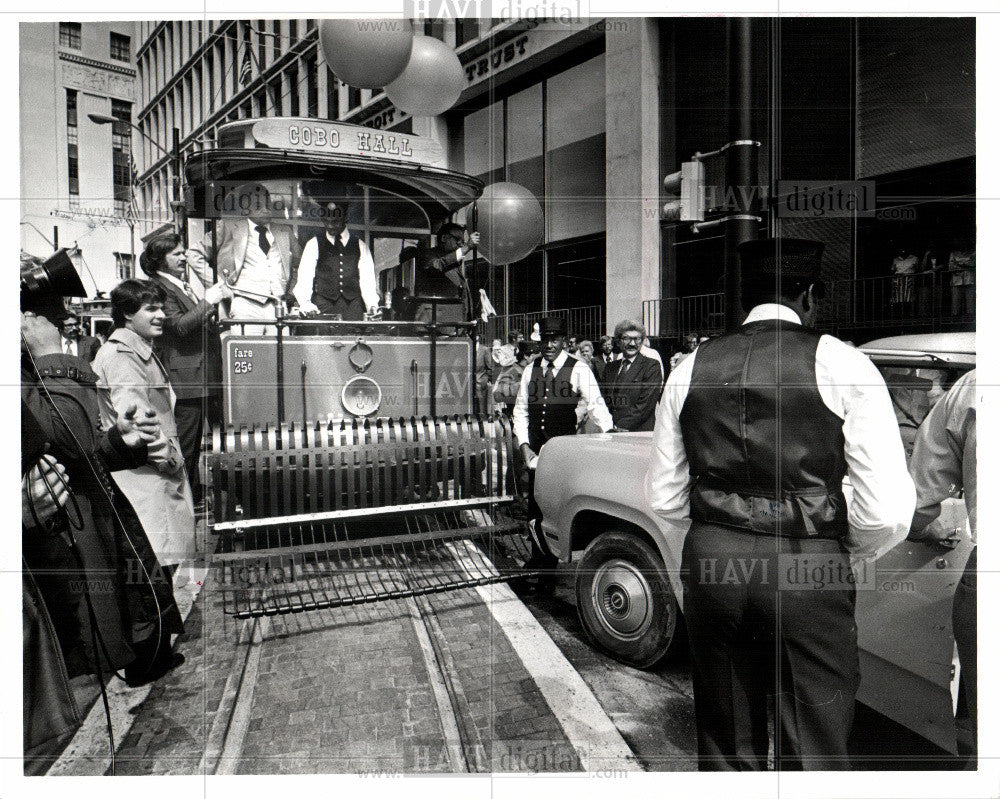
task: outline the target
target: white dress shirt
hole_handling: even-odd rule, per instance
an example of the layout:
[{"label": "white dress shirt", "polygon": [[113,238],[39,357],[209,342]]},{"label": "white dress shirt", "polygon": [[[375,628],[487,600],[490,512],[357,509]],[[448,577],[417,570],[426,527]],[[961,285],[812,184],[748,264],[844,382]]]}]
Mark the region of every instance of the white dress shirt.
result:
[{"label": "white dress shirt", "polygon": [[[844,451],[853,492],[848,513],[849,534],[843,543],[857,557],[879,557],[906,537],[915,505],[915,490],[907,468],[897,422],[885,382],[873,362],[863,353],[832,336],[822,335],[816,351],[816,381],[823,403],[844,422]],[[646,497],[652,509],[669,522],[677,523],[689,517],[690,476],[679,419],[688,392],[697,355],[697,348],[671,372],[656,412],[650,463],[645,483]],[[752,309],[743,324],[776,318],[801,325],[798,315],[789,308],[778,304],[762,304]]]},{"label": "white dress shirt", "polygon": [[68,338],[61,335],[61,348],[64,353],[74,356],[79,356],[78,345],[78,339]]},{"label": "white dress shirt", "polygon": [[[604,433],[613,428],[613,421],[602,396],[595,377],[590,367],[581,360],[577,359],[570,376],[570,382],[573,389],[586,404],[587,412]],[[519,390],[512,414],[513,426],[518,445],[529,443],[528,424],[528,405],[529,385],[535,363],[545,365],[545,360],[543,356],[527,366],[522,375]],[[563,350],[551,364],[557,374],[570,356]]]},{"label": "white dress shirt", "polygon": [[[318,310],[316,306],[311,300],[316,267],[319,253],[318,238],[313,236],[304,246],[299,265],[297,281],[293,292],[303,312],[314,312]],[[375,273],[374,261],[366,243],[358,238],[360,253],[358,266],[360,289],[366,308],[370,309],[379,305],[380,300]],[[340,235],[340,244],[346,247],[351,237],[350,231],[345,228]],[[330,237],[328,233],[324,233],[330,243],[335,244],[336,240]]]},{"label": "white dress shirt", "polygon": [[183,281],[165,271],[160,271],[159,277],[174,285],[178,288],[190,299],[195,303],[199,302],[199,298],[190,284]]},{"label": "white dress shirt", "polygon": [[280,250],[270,229],[266,229],[266,237],[270,245],[267,255],[260,246],[257,225],[248,219],[249,234],[245,256],[235,286],[241,289],[263,295],[269,295],[280,298],[284,292],[284,274]]}]

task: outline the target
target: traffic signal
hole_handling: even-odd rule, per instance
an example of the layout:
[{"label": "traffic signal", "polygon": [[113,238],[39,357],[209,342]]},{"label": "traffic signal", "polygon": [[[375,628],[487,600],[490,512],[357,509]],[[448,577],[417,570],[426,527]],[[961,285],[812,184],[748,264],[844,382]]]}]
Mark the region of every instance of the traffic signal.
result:
[{"label": "traffic signal", "polygon": [[704,221],[706,207],[705,188],[705,168],[701,159],[683,163],[679,171],[667,175],[664,179],[665,194],[673,198],[663,206],[663,219],[669,221]]}]

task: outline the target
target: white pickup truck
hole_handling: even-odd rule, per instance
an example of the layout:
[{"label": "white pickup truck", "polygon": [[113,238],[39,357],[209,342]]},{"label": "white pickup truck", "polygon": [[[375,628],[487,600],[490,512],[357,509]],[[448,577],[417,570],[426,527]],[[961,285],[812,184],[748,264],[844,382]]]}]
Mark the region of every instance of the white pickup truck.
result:
[{"label": "white pickup truck", "polygon": [[[672,529],[649,509],[642,492],[652,433],[618,433],[559,437],[542,447],[536,473],[535,498],[543,513],[542,531],[554,554],[563,562],[576,561],[576,600],[581,621],[593,644],[624,663],[642,668],[652,666],[679,644],[682,612],[679,567],[685,529]],[[963,500],[958,495],[945,503],[940,522],[959,539],[955,548],[907,539],[877,561],[864,589],[858,591],[857,611],[862,679],[858,700],[912,730],[944,749],[954,751],[953,702],[957,685],[957,664],[951,630],[951,599],[972,547]],[[944,333],[883,338],[859,348],[870,356],[886,377],[908,457],[916,429],[934,403],[961,374],[975,366],[975,333]]]}]

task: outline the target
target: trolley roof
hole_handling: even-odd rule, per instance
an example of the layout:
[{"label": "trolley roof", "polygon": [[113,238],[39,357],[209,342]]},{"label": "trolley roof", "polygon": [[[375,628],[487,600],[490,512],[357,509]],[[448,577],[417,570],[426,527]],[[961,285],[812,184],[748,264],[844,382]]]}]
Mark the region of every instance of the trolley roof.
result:
[{"label": "trolley roof", "polygon": [[482,193],[485,184],[475,178],[433,164],[441,161],[440,146],[433,140],[410,134],[382,131],[355,125],[303,118],[267,118],[230,123],[219,129],[216,149],[190,154],[185,163],[187,210],[190,217],[209,218],[219,215],[211,210],[212,200],[227,184],[274,179],[322,180],[371,187],[404,197],[418,204],[432,219],[446,216],[476,200]]}]

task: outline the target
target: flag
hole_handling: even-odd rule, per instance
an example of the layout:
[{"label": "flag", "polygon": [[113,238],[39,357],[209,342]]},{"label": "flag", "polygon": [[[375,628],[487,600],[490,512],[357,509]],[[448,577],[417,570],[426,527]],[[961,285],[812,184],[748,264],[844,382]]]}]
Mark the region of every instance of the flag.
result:
[{"label": "flag", "polygon": [[239,75],[239,82],[242,87],[249,85],[252,79],[252,54],[251,50],[252,46],[250,41],[249,30],[246,30],[244,38],[244,44],[242,60]]},{"label": "flag", "polygon": [[138,200],[138,195],[140,188],[139,176],[130,146],[129,151],[129,162],[131,186],[130,187],[130,199],[128,207],[126,211],[126,219],[133,223],[137,221],[139,217]]},{"label": "flag", "polygon": [[497,315],[494,307],[491,303],[484,289],[479,290],[481,306],[481,317],[484,322],[488,322],[490,318]]}]

